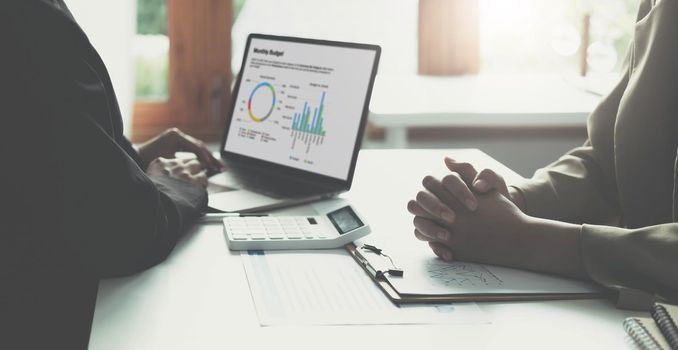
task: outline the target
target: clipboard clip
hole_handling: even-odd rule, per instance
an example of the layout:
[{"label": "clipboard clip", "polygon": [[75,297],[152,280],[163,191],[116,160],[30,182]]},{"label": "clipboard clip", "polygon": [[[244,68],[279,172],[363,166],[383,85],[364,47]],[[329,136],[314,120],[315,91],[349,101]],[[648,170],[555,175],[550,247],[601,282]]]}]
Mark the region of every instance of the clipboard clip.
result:
[{"label": "clipboard clip", "polygon": [[396,266],[392,258],[388,255],[383,253],[383,250],[375,246],[367,244],[362,244],[361,249],[365,250],[386,258],[391,262],[392,268],[385,271],[380,270],[376,271],[376,277],[380,278],[384,278],[386,274],[387,274],[393,277],[403,277],[404,271]]}]

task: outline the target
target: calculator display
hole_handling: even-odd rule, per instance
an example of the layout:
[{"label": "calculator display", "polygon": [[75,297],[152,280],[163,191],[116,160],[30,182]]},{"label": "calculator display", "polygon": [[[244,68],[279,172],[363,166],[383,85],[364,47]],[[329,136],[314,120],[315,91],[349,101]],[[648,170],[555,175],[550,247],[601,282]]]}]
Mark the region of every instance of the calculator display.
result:
[{"label": "calculator display", "polygon": [[363,226],[364,225],[353,211],[349,205],[345,207],[340,209],[329,213],[327,215],[330,220],[337,230],[342,234],[352,231]]}]

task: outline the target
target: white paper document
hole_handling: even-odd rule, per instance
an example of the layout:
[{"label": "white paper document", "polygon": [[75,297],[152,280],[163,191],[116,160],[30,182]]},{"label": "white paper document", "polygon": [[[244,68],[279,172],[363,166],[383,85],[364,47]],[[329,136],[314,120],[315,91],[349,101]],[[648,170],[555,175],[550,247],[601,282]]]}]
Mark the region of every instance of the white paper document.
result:
[{"label": "white paper document", "polygon": [[435,295],[452,294],[456,295],[471,294],[562,294],[593,293],[600,292],[598,288],[588,283],[520,270],[506,268],[502,267],[461,262],[445,262],[435,257],[428,257],[416,259],[402,259],[406,273],[403,278],[389,277],[389,281],[400,294]]},{"label": "white paper document", "polygon": [[358,324],[429,324],[452,323],[488,323],[482,312],[475,303],[468,303],[433,305],[418,305],[396,306],[384,295],[378,287],[345,250],[306,251],[250,252],[241,255],[260,323],[265,326],[282,325],[335,325]]},{"label": "white paper document", "polygon": [[400,277],[394,277],[386,275],[387,280],[400,295],[469,295],[510,294],[514,295],[523,294],[581,294],[598,293],[602,290],[593,284],[581,281],[521,270],[489,265],[455,261],[451,262],[446,262],[438,258],[426,247],[419,246],[408,242],[401,242],[397,239],[382,239],[377,242],[373,237],[368,237],[355,244],[359,247],[364,243],[371,244],[383,249],[383,253],[389,255],[394,263],[384,257],[363,249],[358,248],[362,256],[377,270],[384,271],[396,265],[404,271],[404,275]]}]

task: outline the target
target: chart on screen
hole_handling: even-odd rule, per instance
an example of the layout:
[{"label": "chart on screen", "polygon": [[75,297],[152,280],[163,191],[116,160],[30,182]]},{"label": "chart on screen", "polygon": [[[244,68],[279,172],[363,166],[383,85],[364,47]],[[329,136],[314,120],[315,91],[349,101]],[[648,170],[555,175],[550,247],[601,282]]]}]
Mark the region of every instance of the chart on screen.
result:
[{"label": "chart on screen", "polygon": [[374,52],[347,48],[265,40],[252,41],[242,74],[226,143],[226,150],[342,179],[347,177],[353,150],[363,114],[364,104],[374,59]]},{"label": "chart on screen", "polygon": [[[235,120],[250,126],[239,129],[238,137],[266,143],[276,142],[281,138],[280,142],[287,142],[292,150],[297,149],[308,155],[311,151],[311,147],[321,146],[327,134],[324,124],[326,115],[327,84],[309,83],[307,87],[302,87],[297,84],[279,84],[272,81],[258,81],[247,79],[245,83],[253,86],[247,100],[242,100],[240,104],[240,110],[242,114],[246,114],[248,118],[239,117]],[[262,123],[270,124],[274,129],[267,131],[261,127]]]}]

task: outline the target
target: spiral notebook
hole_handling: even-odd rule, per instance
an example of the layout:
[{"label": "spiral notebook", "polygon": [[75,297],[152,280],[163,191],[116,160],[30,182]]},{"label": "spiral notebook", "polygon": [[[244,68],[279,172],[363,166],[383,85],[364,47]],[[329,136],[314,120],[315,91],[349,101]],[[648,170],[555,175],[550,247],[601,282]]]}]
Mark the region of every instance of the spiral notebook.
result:
[{"label": "spiral notebook", "polygon": [[634,342],[637,348],[645,350],[667,350],[671,349],[655,322],[652,318],[644,317],[631,317],[625,319],[623,323],[624,329]]},{"label": "spiral notebook", "polygon": [[656,303],[651,310],[651,314],[653,319],[669,346],[667,349],[678,350],[678,328],[675,321],[678,319],[678,306],[668,305],[669,304]]}]

